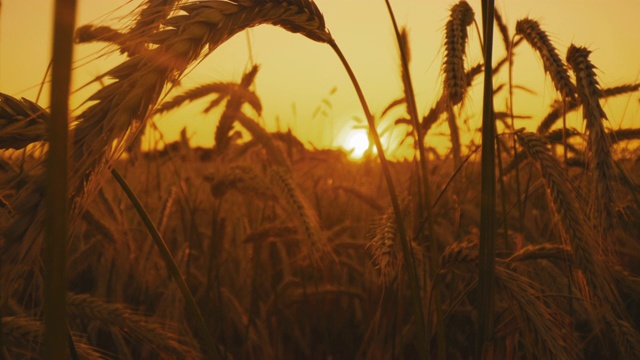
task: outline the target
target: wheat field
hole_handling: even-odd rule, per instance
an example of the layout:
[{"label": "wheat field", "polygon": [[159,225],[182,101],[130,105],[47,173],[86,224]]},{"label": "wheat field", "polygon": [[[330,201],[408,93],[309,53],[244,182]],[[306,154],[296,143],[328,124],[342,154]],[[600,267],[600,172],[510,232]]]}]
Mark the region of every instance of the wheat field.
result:
[{"label": "wheat field", "polygon": [[[375,116],[343,51],[328,29],[321,9],[311,0],[254,0],[204,1],[150,0],[143,3],[123,28],[56,22],[50,108],[34,100],[0,94],[0,359],[616,359],[640,359],[640,147],[640,128],[614,128],[602,104],[609,98],[624,97],[637,101],[640,83],[628,82],[605,88],[584,44],[559,48],[537,20],[523,17],[511,29],[490,1],[451,2],[443,33],[441,90],[426,112],[420,113],[410,70],[411,48],[407,30],[397,24],[390,0],[386,3],[396,39],[402,98],[390,100],[385,112],[400,108],[404,114],[392,124],[411,156],[404,159],[388,158]],[[369,147],[361,161],[353,161],[344,150],[309,148],[291,131],[268,132],[262,123],[262,100],[254,84],[262,69],[255,64],[234,82],[214,82],[184,87],[180,80],[231,37],[249,28],[271,25],[331,48],[351,80],[368,127]],[[93,80],[101,86],[69,117],[71,47],[95,42],[123,55],[123,62]],[[194,147],[184,130],[179,141],[143,147],[142,133],[154,130],[154,122],[199,99],[209,100],[198,120],[216,123],[213,148]],[[556,99],[541,115],[521,116],[513,102],[517,52],[528,46],[539,58],[539,76],[548,78]],[[463,107],[478,119],[480,141],[464,142],[462,135],[470,127],[461,115]],[[483,62],[469,65],[470,33],[483,40]],[[433,145],[434,127],[444,124],[450,144],[446,151]],[[74,1],[56,1],[56,14],[75,14]],[[482,100],[468,101],[472,88],[481,88]]]}]

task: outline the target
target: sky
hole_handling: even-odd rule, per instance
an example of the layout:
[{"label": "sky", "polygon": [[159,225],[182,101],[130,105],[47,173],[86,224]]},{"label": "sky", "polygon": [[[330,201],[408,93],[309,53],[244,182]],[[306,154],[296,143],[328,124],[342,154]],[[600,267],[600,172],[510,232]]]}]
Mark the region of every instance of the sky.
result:
[{"label": "sky", "polygon": [[[290,128],[303,142],[319,147],[337,146],[345,142],[346,135],[363,117],[356,95],[337,57],[327,45],[315,43],[303,37],[272,26],[261,26],[235,36],[190,72],[182,81],[184,90],[209,82],[239,80],[252,61],[262,66],[255,83],[264,108],[260,121],[270,130]],[[593,49],[591,60],[597,66],[600,83],[605,87],[640,81],[640,24],[637,20],[640,9],[640,0],[559,0],[547,1],[497,0],[496,5],[513,33],[517,19],[530,17],[539,21],[563,57],[570,43]],[[379,115],[388,104],[402,95],[397,49],[384,0],[316,0],[331,33],[351,64],[374,114]],[[1,2],[0,25],[0,92],[35,100],[50,59],[51,49],[53,0],[6,0]],[[437,0],[392,0],[398,23],[409,31],[412,58],[411,71],[420,115],[425,114],[436,101],[441,91],[441,74],[443,31],[453,1]],[[523,120],[518,126],[534,128],[555,97],[550,80],[544,73],[540,58],[525,43],[515,51],[514,82],[537,93],[516,92],[515,112],[532,116],[533,120]],[[204,118],[196,116],[206,105],[200,101],[156,121],[166,141],[175,140],[184,126],[193,144],[211,146],[216,120],[214,115]],[[140,0],[78,0],[77,25],[92,24],[124,26]],[[74,82],[76,88],[122,61],[121,57],[108,53],[99,45],[78,45],[75,50],[76,66]],[[605,103],[612,127],[640,125],[640,102],[637,94]],[[471,130],[463,140],[469,141],[478,125],[481,108],[481,80],[477,79],[459,114]],[[467,66],[475,65],[481,59],[478,35],[472,24],[467,51]],[[72,103],[78,105],[98,87],[94,84],[73,95]],[[434,130],[427,141],[446,144],[443,127]],[[396,112],[381,120],[381,128],[403,114]],[[501,39],[496,35],[496,59],[503,55]],[[480,19],[480,0],[469,0],[470,4]],[[47,104],[48,90],[46,85],[38,103]],[[496,85],[507,80],[505,73],[495,79]],[[505,109],[502,99],[495,109]],[[169,97],[180,93],[178,88]]]}]

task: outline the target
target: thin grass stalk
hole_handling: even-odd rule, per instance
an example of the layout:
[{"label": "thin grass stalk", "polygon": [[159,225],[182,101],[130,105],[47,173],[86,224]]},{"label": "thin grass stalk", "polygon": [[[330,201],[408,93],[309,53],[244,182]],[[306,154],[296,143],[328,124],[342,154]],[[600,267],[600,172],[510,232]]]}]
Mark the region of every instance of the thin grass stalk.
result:
[{"label": "thin grass stalk", "polygon": [[57,0],[55,4],[51,96],[51,122],[49,128],[49,151],[47,159],[46,201],[47,213],[47,229],[44,248],[44,309],[45,328],[42,355],[44,359],[66,359],[69,351],[67,340],[68,332],[66,302],[67,280],[66,261],[66,251],[68,239],[68,169],[69,165],[68,138],[69,95],[70,91],[73,50],[73,34],[75,25],[76,5],[75,0]]},{"label": "thin grass stalk", "polygon": [[374,141],[389,194],[397,221],[397,229],[401,242],[402,249],[405,256],[405,267],[409,280],[413,310],[418,326],[418,340],[417,345],[421,358],[427,358],[426,347],[426,331],[420,293],[420,288],[417,274],[413,258],[411,255],[411,249],[404,224],[400,205],[391,173],[389,162],[386,158],[379,135],[376,129],[374,118],[369,108],[361,88],[350,65],[339,47],[332,38],[328,43],[332,48],[341,61],[354,87],[366,117],[368,123],[370,136]]},{"label": "thin grass stalk", "polygon": [[[430,184],[428,169],[428,159],[424,144],[424,132],[420,131],[420,121],[418,114],[416,101],[410,73],[408,49],[404,46],[408,41],[403,41],[394,13],[389,0],[385,0],[387,7],[393,26],[399,49],[402,70],[403,82],[407,107],[413,126],[418,147],[418,158],[420,165],[420,169],[419,186],[423,193],[421,201],[425,206],[427,221],[427,227],[428,233],[431,238],[429,252],[430,255],[429,268],[431,272],[430,277],[432,282],[438,272],[439,257],[437,243],[433,237],[434,231],[434,225],[429,184]],[[437,314],[438,354],[438,358],[443,360],[446,355],[446,344],[444,334],[444,327],[442,321],[442,314],[440,306],[440,297],[436,286],[436,292],[433,296]],[[430,342],[430,335],[427,335],[427,350],[429,350]],[[427,330],[431,328],[429,324]]]},{"label": "thin grass stalk", "polygon": [[482,0],[482,9],[484,49],[484,61],[485,65],[484,78],[482,128],[481,179],[480,240],[479,255],[479,295],[477,311],[478,315],[478,326],[475,358],[479,360],[483,358],[488,344],[493,334],[493,310],[495,298],[494,270],[495,262],[495,211],[496,203],[495,146],[496,139],[495,132],[493,100],[492,67],[493,31],[494,13],[495,5],[494,0]]},{"label": "thin grass stalk", "polygon": [[168,248],[146,211],[125,180],[116,169],[112,169],[111,173],[123,190],[135,208],[161,254],[167,270],[178,286],[186,304],[186,310],[193,320],[201,338],[201,344],[207,356],[213,359],[221,359],[221,355],[218,350],[214,341],[206,325],[203,317],[193,296]]},{"label": "thin grass stalk", "polygon": [[[511,39],[507,54],[508,62],[508,70],[509,110],[509,114],[511,122],[511,127],[512,131],[515,131],[515,118],[514,114],[513,91],[513,54],[515,35]],[[515,166],[515,179],[517,196],[516,196],[518,212],[518,220],[519,229],[524,228],[524,205],[521,199],[521,195],[520,170],[520,166]],[[515,134],[512,138],[513,158],[518,159],[518,151],[516,135]]]},{"label": "thin grass stalk", "polygon": [[[507,205],[507,196],[506,187],[504,179],[504,170],[502,160],[502,145],[500,141],[496,141],[497,160],[498,174],[498,181],[500,185],[501,205],[501,209],[503,221],[502,224],[504,234],[503,235],[503,247],[506,251],[508,244],[508,221],[507,212],[508,214]],[[496,127],[496,134],[497,132],[497,125]]]}]

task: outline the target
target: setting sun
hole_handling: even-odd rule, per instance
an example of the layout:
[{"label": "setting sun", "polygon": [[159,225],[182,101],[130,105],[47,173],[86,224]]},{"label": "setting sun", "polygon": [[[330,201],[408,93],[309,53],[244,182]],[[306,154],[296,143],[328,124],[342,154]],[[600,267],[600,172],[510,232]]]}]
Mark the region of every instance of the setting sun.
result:
[{"label": "setting sun", "polygon": [[348,135],[344,145],[345,150],[349,151],[349,156],[354,159],[360,159],[364,154],[369,147],[369,141],[368,136],[365,130],[352,130]]}]

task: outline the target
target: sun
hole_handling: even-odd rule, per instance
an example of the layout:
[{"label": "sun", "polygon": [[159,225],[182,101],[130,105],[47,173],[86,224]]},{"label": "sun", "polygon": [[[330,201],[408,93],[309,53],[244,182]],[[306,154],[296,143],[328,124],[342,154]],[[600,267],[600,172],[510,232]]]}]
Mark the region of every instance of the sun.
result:
[{"label": "sun", "polygon": [[360,159],[364,154],[369,147],[369,139],[366,130],[352,130],[348,134],[344,144],[344,149],[351,153],[348,155],[353,159]]}]

